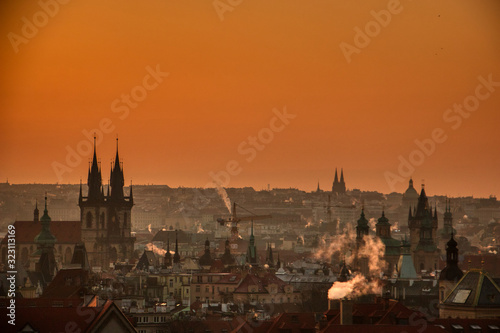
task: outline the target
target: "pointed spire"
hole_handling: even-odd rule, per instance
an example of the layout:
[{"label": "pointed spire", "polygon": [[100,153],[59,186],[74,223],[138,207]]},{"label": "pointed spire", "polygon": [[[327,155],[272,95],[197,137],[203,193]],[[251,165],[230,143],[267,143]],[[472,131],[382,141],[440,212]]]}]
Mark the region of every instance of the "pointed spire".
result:
[{"label": "pointed spire", "polygon": [[111,191],[111,200],[121,202],[124,198],[123,188],[124,186],[124,179],[123,170],[120,163],[118,149],[118,138],[116,138],[116,154],[114,164],[112,170],[110,179]]},{"label": "pointed spire", "polygon": [[343,183],[344,183],[344,182],[343,167],[342,169],[341,167],[341,173],[340,182]]},{"label": "pointed spire", "polygon": [[39,210],[37,204],[37,198],[36,201],[34,212],[34,222],[38,222],[39,220]]},{"label": "pointed spire", "polygon": [[335,168],[335,172],[334,183],[338,183],[338,177],[337,168]]},{"label": "pointed spire", "polygon": [[177,230],[175,231],[176,235],[175,250],[175,252],[173,258],[174,265],[176,263],[180,263],[180,255],[178,251],[178,235]]},{"label": "pointed spire", "polygon": [[102,180],[101,173],[100,169],[98,165],[98,161],[96,151],[96,136],[94,132],[94,150],[91,165],[89,170],[87,183],[88,187],[88,200],[92,202],[98,202],[102,200],[101,192]]}]

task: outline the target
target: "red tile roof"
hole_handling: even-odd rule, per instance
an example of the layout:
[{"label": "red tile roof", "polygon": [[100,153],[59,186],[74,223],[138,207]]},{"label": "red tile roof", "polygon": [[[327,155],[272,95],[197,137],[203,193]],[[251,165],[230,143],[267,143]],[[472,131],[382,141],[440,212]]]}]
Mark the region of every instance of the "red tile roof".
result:
[{"label": "red tile roof", "polygon": [[262,277],[251,273],[248,273],[245,277],[241,282],[239,286],[237,287],[233,293],[248,293],[248,287],[252,285],[257,285],[257,293],[268,293],[267,287],[271,284],[276,284],[279,290],[282,292],[284,291],[284,286],[288,285],[273,274],[267,274]]},{"label": "red tile roof", "polygon": [[[81,242],[81,221],[50,221],[50,231],[56,238],[58,243],[64,243],[75,244]],[[41,222],[29,221],[16,221],[14,223],[16,234],[16,244],[29,243],[34,243],[34,238],[41,232]],[[7,234],[1,243],[6,245],[7,241]]]},{"label": "red tile roof", "polygon": [[[12,332],[16,332],[28,324],[34,328],[37,332],[86,332],[108,314],[110,309],[118,313],[122,313],[113,302],[108,302],[102,307],[28,307],[16,306],[16,326],[8,327],[1,332],[11,332],[7,329],[13,329]],[[0,314],[2,318],[7,318],[7,309],[3,307],[0,310]],[[131,321],[126,316],[125,320]]]},{"label": "red tile roof", "polygon": [[66,269],[58,271],[58,272],[51,283],[46,288],[43,293],[42,298],[72,298],[79,297],[82,290],[87,283],[89,274],[88,271],[81,269]]}]

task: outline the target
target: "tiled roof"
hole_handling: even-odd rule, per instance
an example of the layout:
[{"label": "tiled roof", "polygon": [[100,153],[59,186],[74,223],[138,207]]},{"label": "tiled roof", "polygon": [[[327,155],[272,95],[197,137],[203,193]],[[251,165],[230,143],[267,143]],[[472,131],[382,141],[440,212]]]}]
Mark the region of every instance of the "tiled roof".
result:
[{"label": "tiled roof", "polygon": [[471,269],[465,274],[445,300],[444,304],[453,306],[478,307],[500,307],[500,289],[487,273],[483,270],[479,269]]},{"label": "tiled roof", "polygon": [[279,291],[283,292],[284,288],[287,284],[273,274],[267,274],[261,277],[251,273],[248,273],[238,286],[233,293],[248,293],[248,287],[254,285],[258,287],[256,293],[268,293],[267,287],[271,284],[276,284]]},{"label": "tiled roof", "polygon": [[87,283],[89,274],[88,271],[81,269],[64,269],[59,271],[52,281],[43,292],[42,298],[72,298],[79,297],[82,290]]},{"label": "tiled roof", "polygon": [[[81,242],[81,221],[50,221],[50,231],[56,238],[58,243],[64,243],[75,244]],[[29,221],[16,221],[14,224],[16,232],[16,243],[20,244],[25,243],[34,243],[34,239],[40,232],[42,227],[41,222]],[[2,241],[2,245],[7,243],[7,234]]]}]

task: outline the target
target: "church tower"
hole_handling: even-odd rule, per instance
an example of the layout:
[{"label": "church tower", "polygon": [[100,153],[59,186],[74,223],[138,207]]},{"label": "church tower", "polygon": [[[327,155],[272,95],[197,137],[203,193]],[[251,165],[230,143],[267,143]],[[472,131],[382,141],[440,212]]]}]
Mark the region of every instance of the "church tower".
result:
[{"label": "church tower", "polygon": [[40,219],[42,228],[39,234],[35,237],[34,241],[37,245],[37,251],[36,253],[40,255],[39,262],[35,266],[35,271],[41,274],[44,286],[48,285],[52,280],[56,274],[57,268],[54,251],[54,245],[57,240],[50,230],[50,225],[51,219],[48,214],[47,203],[47,196],[45,196],[45,207],[43,217]]},{"label": "church tower", "polygon": [[81,211],[82,233],[82,240],[86,248],[91,266],[106,269],[112,263],[132,258],[135,238],[131,236],[131,211],[133,204],[132,186],[130,189],[130,196],[125,197],[123,192],[124,180],[123,169],[120,163],[118,151],[118,138],[115,161],[111,171],[110,184],[107,189],[108,195],[104,194],[101,170],[98,163],[96,149],[96,139],[94,135],[94,150],[93,157],[87,180],[88,192],[86,197],[83,196],[82,183],[80,187],[79,204]]},{"label": "church tower", "polygon": [[446,264],[445,268],[441,272],[439,278],[439,299],[442,303],[450,293],[459,280],[462,278],[463,274],[462,270],[458,266],[458,249],[457,247],[458,243],[454,239],[452,231],[451,234],[451,239],[447,242],[446,251]]},{"label": "church tower", "polygon": [[253,232],[253,220],[251,223],[251,232],[248,249],[247,251],[246,260],[247,263],[252,265],[256,265],[258,264],[257,260],[257,256],[255,242],[255,238]]},{"label": "church tower", "polygon": [[87,184],[88,190],[86,198],[83,195],[82,184],[80,181],[80,186],[79,203],[81,215],[81,234],[82,240],[87,250],[89,261],[91,266],[102,266],[105,264],[103,260],[105,248],[97,241],[105,236],[106,228],[105,219],[106,221],[106,214],[105,199],[103,193],[101,171],[98,162],[96,150],[96,138],[94,135],[94,149],[92,161],[88,173]]},{"label": "church tower", "polygon": [[335,194],[345,194],[346,190],[346,187],[344,179],[343,170],[342,168],[341,171],[340,182],[338,176],[337,167],[335,170],[335,174],[334,181],[332,187],[332,193]]},{"label": "church tower", "polygon": [[363,207],[360,217],[357,222],[356,231],[356,253],[354,261],[354,267],[361,272],[364,276],[368,276],[369,274],[368,261],[368,257],[362,257],[358,254],[360,247],[364,246],[365,242],[363,238],[369,234],[369,228],[368,221],[365,216]]}]

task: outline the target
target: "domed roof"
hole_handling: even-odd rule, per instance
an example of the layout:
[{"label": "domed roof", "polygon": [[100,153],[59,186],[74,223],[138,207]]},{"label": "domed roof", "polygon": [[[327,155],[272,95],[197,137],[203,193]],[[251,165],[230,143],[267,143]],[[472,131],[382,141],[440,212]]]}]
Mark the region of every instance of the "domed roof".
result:
[{"label": "domed roof", "polygon": [[365,217],[364,210],[363,208],[360,216],[360,217],[357,222],[358,222],[358,226],[366,226],[368,225],[368,221]]},{"label": "domed roof", "polygon": [[378,220],[377,226],[378,225],[380,225],[389,224],[389,221],[387,217],[385,217],[385,213],[383,210],[382,215]]},{"label": "domed roof", "polygon": [[418,199],[419,196],[418,193],[413,186],[413,181],[410,177],[409,185],[408,189],[404,192],[403,197],[404,199],[409,200],[414,200]]}]

